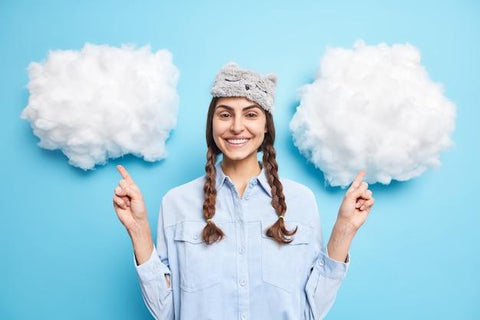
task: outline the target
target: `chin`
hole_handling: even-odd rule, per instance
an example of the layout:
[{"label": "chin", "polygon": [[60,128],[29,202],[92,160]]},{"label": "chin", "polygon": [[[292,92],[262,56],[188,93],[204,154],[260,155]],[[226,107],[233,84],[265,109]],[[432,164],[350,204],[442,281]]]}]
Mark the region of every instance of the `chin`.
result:
[{"label": "chin", "polygon": [[239,154],[223,153],[224,158],[228,158],[228,159],[236,161],[240,161],[248,158],[249,156],[250,155]]},{"label": "chin", "polygon": [[223,150],[221,150],[224,158],[227,158],[233,161],[241,161],[249,158],[252,157],[252,154],[255,154],[256,157],[257,153],[256,150],[252,151],[234,152]]}]

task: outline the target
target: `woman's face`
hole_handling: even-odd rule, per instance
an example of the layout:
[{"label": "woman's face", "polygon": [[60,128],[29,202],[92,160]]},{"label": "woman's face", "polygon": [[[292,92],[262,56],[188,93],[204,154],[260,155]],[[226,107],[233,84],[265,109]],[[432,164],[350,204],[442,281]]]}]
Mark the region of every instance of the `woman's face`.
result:
[{"label": "woman's face", "polygon": [[267,132],[265,111],[260,106],[244,97],[227,97],[218,99],[216,105],[212,121],[213,137],[216,144],[223,154],[223,156],[231,160],[243,160],[252,157],[257,157],[257,151],[263,142],[265,133]]}]

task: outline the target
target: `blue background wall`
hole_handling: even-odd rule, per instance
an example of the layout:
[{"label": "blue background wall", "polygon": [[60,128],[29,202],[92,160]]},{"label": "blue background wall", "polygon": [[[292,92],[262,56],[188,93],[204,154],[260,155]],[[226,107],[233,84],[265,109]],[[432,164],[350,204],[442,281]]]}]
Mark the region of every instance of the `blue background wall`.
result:
[{"label": "blue background wall", "polygon": [[[323,174],[305,161],[293,145],[287,126],[298,104],[296,89],[313,80],[321,58],[327,46],[351,47],[355,40],[361,38],[368,44],[410,42],[420,50],[423,64],[433,80],[444,85],[446,95],[458,105],[458,115],[453,139],[457,145],[441,155],[442,166],[408,182],[395,182],[388,186],[372,186],[376,202],[370,218],[355,238],[351,250],[351,268],[327,319],[480,319],[480,243],[479,174],[478,164],[480,130],[479,91],[480,51],[480,5],[478,1],[279,1],[236,1],[234,5],[220,1],[200,1],[182,4],[172,1],[29,1],[1,0],[0,5],[0,94],[3,113],[0,129],[2,160],[0,168],[1,212],[0,319],[150,319],[149,314],[142,301],[132,261],[132,244],[112,208],[113,189],[120,180],[114,165],[121,163],[130,171],[146,198],[151,226],[155,229],[160,199],[168,189],[202,175],[205,158],[204,121],[209,100],[209,88],[218,69],[230,60],[262,73],[275,72],[279,77],[275,119],[278,133],[277,148],[281,175],[308,185],[316,192],[326,241],[329,237],[344,190],[324,187]],[[27,104],[28,62],[44,60],[50,49],[81,49],[85,42],[118,46],[124,43],[151,44],[153,50],[170,49],[181,74],[178,90],[181,100],[178,124],[167,143],[168,159],[151,164],[130,155],[88,172],[69,166],[63,153],[40,149],[27,121],[20,120],[20,113]]]}]

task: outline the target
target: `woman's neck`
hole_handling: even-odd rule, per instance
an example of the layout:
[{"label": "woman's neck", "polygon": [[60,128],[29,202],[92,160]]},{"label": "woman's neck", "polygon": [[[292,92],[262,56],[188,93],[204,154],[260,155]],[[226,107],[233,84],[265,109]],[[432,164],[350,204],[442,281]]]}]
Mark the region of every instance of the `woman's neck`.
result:
[{"label": "woman's neck", "polygon": [[236,187],[240,197],[242,196],[248,182],[251,178],[260,174],[261,168],[258,162],[257,157],[252,157],[248,159],[238,160],[233,160],[226,158],[223,159],[221,165],[223,171],[225,175],[229,176],[232,181]]}]

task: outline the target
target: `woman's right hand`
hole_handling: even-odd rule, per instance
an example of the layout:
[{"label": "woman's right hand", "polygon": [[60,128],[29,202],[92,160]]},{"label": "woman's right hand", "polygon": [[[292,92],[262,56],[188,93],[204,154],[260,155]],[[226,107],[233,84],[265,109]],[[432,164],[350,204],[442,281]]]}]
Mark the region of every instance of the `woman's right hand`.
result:
[{"label": "woman's right hand", "polygon": [[117,165],[116,167],[123,178],[119,182],[118,186],[114,189],[113,205],[118,217],[121,222],[129,232],[141,229],[142,226],[148,225],[147,213],[143,197],[139,189],[129,174],[123,166]]}]

